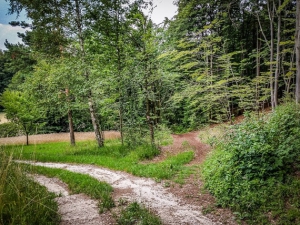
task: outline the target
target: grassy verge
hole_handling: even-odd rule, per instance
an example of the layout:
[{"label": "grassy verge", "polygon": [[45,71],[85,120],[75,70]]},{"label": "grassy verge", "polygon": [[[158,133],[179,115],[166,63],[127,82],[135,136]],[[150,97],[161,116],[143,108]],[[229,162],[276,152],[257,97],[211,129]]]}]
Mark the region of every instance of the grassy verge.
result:
[{"label": "grassy verge", "polygon": [[30,172],[44,175],[48,177],[55,177],[61,180],[67,184],[72,194],[84,193],[94,199],[99,200],[99,207],[101,212],[108,210],[114,206],[113,200],[111,196],[113,189],[110,185],[104,182],[100,182],[94,178],[93,178],[88,175],[76,173],[68,171],[61,169],[52,168],[48,168],[40,166],[36,166],[22,165],[26,168],[30,168]]},{"label": "grassy verge", "polygon": [[47,224],[52,225],[59,224],[60,218],[57,212],[58,207],[55,201],[54,202],[55,195],[47,191],[45,187],[43,187],[29,179],[18,164],[11,162],[12,158],[4,152],[0,150],[0,224],[18,224],[22,225],[31,224]]},{"label": "grassy verge", "polygon": [[140,206],[138,203],[134,202],[135,203],[132,203],[123,210],[121,212],[119,216],[117,216],[117,224],[120,225],[139,225],[137,224],[146,225],[162,225],[162,223],[158,217],[145,208]]},{"label": "grassy verge", "polygon": [[92,164],[105,167],[116,170],[120,170],[128,172],[134,175],[159,179],[170,179],[180,172],[183,169],[184,165],[192,160],[194,155],[192,151],[186,152],[170,157],[163,162],[143,164],[138,162],[145,159],[149,159],[160,153],[159,150],[147,145],[139,146],[132,150],[131,150],[125,146],[122,146],[118,140],[107,140],[104,148],[98,148],[94,142],[78,142],[76,147],[72,147],[67,143],[52,143],[24,146],[7,146],[5,147],[7,151],[11,151],[12,147],[14,150],[14,157],[30,160],[35,160],[43,162],[62,162],[71,163]]}]

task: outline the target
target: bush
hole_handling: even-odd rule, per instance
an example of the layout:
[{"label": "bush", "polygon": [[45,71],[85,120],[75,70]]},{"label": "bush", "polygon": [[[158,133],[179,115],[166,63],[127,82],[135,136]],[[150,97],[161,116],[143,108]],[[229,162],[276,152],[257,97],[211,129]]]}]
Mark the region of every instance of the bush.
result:
[{"label": "bush", "polygon": [[[283,106],[278,107],[268,120],[248,118],[244,123],[234,127],[226,143],[219,144],[213,154],[208,158],[203,167],[203,176],[206,182],[206,186],[217,198],[220,205],[225,206],[229,206],[237,212],[240,218],[251,218],[256,220],[261,217],[256,216],[258,211],[265,212],[273,205],[280,205],[279,201],[286,201],[286,199],[282,199],[283,193],[277,190],[283,190],[285,186],[292,182],[289,176],[299,169],[300,155],[300,114],[299,107],[294,104],[288,104]],[[299,207],[296,207],[300,216]]]},{"label": "bush", "polygon": [[11,122],[7,123],[0,124],[0,138],[8,137],[19,136],[21,134],[22,134],[20,130],[19,126],[14,123],[9,123]]}]

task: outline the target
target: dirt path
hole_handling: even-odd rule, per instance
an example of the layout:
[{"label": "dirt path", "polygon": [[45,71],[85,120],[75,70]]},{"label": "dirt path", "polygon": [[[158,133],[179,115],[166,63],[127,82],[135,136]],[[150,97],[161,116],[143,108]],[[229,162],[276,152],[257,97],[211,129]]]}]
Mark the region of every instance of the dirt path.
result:
[{"label": "dirt path", "polygon": [[194,159],[189,163],[190,165],[199,164],[204,161],[205,158],[210,149],[209,145],[201,143],[197,131],[193,131],[188,133],[175,135],[175,134],[172,135],[173,139],[173,144],[168,146],[162,146],[161,149],[161,154],[150,161],[154,161],[157,162],[165,160],[168,156],[175,155],[176,155],[181,152],[193,150],[195,154],[195,155]]},{"label": "dirt path", "polygon": [[[59,168],[78,173],[87,174],[101,181],[104,181],[110,184],[114,189],[114,194],[113,196],[115,200],[124,199],[130,202],[136,201],[155,212],[162,220],[165,225],[189,225],[204,224],[202,225],[221,224],[219,223],[215,223],[210,219],[202,215],[201,211],[201,207],[194,205],[187,204],[181,199],[172,194],[160,184],[150,179],[136,177],[126,173],[118,171],[115,171],[90,165],[80,165],[60,163],[55,163],[27,162],[36,165],[54,168]],[[71,205],[66,207],[70,209]]]}]

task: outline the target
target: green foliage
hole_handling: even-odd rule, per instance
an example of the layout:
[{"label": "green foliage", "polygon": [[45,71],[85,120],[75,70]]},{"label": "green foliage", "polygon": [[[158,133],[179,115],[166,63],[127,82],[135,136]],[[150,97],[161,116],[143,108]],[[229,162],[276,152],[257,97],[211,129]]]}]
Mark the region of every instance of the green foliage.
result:
[{"label": "green foliage", "polygon": [[[229,206],[235,211],[240,219],[247,219],[255,223],[261,220],[267,220],[264,214],[271,210],[279,209],[281,213],[289,213],[300,215],[300,206],[296,204],[286,208],[286,205],[295,200],[295,196],[299,196],[300,190],[299,182],[292,177],[294,172],[299,170],[300,154],[300,121],[299,106],[292,104],[287,104],[277,108],[275,112],[266,120],[249,118],[243,123],[234,127],[228,138],[227,142],[218,145],[215,151],[205,162],[203,168],[203,176],[206,182],[206,186],[212,194],[216,196],[219,204],[223,206]],[[296,189],[288,194],[284,190],[290,185],[294,185]],[[288,223],[296,221],[292,215]],[[279,217],[278,220],[283,221],[288,219]]]},{"label": "green foliage", "polygon": [[42,174],[49,177],[56,177],[66,183],[68,187],[73,194],[84,193],[93,198],[99,200],[100,211],[102,212],[110,209],[114,206],[113,198],[112,200],[111,194],[113,190],[111,186],[104,182],[101,182],[87,175],[76,173],[71,172],[61,169],[48,168],[39,166],[31,167],[31,173],[35,173]]},{"label": "green foliage", "polygon": [[162,124],[163,125],[160,125],[156,128],[155,137],[156,142],[158,146],[164,146],[171,145],[173,143],[173,139],[171,135],[171,130],[166,126]]},{"label": "green foliage", "polygon": [[20,128],[17,124],[8,122],[9,123],[6,123],[0,124],[0,138],[9,137],[18,136],[20,133]]},{"label": "green foliage", "polygon": [[59,223],[60,219],[57,212],[58,208],[57,204],[54,199],[56,197],[54,194],[47,192],[46,188],[39,185],[27,177],[23,170],[19,165],[12,162],[12,158],[0,149],[0,215],[0,224],[18,224],[22,225],[33,224],[44,224],[55,225]]},{"label": "green foliage", "polygon": [[34,130],[39,126],[40,119],[43,118],[43,113],[42,109],[38,107],[28,93],[24,92],[16,91],[11,91],[7,90],[1,95],[0,103],[5,109],[6,116],[11,122],[18,124],[27,135]]},{"label": "green foliage", "polygon": [[122,210],[120,215],[117,219],[117,224],[120,225],[161,225],[162,223],[158,217],[153,215],[150,211],[145,208],[140,206],[136,201],[128,206],[127,205],[126,209]]}]

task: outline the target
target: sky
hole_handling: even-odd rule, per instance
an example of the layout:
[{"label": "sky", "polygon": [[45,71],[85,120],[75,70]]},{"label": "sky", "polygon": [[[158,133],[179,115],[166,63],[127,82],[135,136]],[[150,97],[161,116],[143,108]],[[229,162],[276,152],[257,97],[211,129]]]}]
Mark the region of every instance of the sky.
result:
[{"label": "sky", "polygon": [[[5,0],[0,0],[0,49],[6,49],[4,45],[4,43],[6,39],[11,43],[15,44],[22,41],[21,40],[17,35],[17,32],[24,32],[24,29],[23,29],[19,27],[13,27],[8,23],[11,21],[26,21],[28,20],[23,12],[18,19],[17,17],[16,19],[16,14],[10,15],[8,15],[8,11],[9,5]],[[157,5],[154,10],[151,17],[154,22],[158,24],[162,22],[166,16],[170,19],[175,15],[177,8],[177,7],[173,5],[173,0],[153,0],[154,5]]]}]

